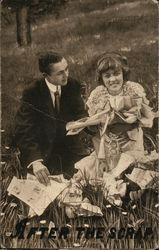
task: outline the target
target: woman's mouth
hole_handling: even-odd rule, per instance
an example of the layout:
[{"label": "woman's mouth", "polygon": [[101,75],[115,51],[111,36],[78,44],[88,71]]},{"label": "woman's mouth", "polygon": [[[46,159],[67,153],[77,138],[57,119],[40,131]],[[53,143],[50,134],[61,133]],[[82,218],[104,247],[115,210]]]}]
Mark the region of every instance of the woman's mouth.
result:
[{"label": "woman's mouth", "polygon": [[110,84],[110,86],[114,88],[118,86],[118,83],[114,83]]}]

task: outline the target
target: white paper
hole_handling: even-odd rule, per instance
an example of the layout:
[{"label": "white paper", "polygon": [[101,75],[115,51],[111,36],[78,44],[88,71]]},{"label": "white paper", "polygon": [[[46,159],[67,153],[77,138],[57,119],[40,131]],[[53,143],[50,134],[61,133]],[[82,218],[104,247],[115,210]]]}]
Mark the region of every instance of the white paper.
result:
[{"label": "white paper", "polygon": [[158,177],[159,179],[159,173],[155,171],[152,171],[138,168],[134,168],[131,174],[128,174],[126,175],[128,179],[129,179],[137,184],[138,184],[141,189],[145,189],[148,185],[149,184],[152,182],[155,177]]},{"label": "white paper", "polygon": [[7,190],[8,192],[24,202],[32,208],[36,214],[40,216],[51,202],[53,202],[60,193],[67,187],[67,183],[59,183],[53,180],[50,180],[51,185],[47,186],[44,185],[40,183],[36,180],[30,180],[18,179],[14,176]]}]

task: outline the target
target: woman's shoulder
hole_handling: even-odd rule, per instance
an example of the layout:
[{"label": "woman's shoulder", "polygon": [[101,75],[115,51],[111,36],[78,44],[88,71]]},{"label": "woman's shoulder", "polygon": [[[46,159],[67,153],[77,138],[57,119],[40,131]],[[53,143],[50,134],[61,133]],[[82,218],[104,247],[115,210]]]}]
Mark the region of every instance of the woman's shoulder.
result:
[{"label": "woman's shoulder", "polygon": [[105,98],[108,94],[108,92],[106,88],[106,87],[102,86],[104,85],[99,85],[101,86],[97,86],[94,90],[92,90],[88,98],[87,103],[87,104],[93,101],[94,102],[98,102],[100,98],[104,96]]},{"label": "woman's shoulder", "polygon": [[90,93],[90,95],[86,103],[87,107],[88,107],[88,111],[89,115],[93,115],[100,112],[104,110],[104,108],[106,105],[108,101],[108,92],[106,88],[102,85],[98,86]]},{"label": "woman's shoulder", "polygon": [[129,95],[132,96],[130,95],[135,95],[141,97],[145,96],[145,91],[142,85],[136,82],[131,81],[127,81],[124,85],[124,93]]},{"label": "woman's shoulder", "polygon": [[101,85],[97,86],[94,90],[91,91],[90,95],[95,95],[93,94],[104,92],[102,93],[107,93],[107,90],[105,86]]}]

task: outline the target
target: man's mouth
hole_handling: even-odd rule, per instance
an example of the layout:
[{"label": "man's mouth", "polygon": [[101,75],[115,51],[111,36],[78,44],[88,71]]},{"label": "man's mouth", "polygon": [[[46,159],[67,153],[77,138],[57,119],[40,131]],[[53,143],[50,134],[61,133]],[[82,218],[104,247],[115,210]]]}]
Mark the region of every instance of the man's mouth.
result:
[{"label": "man's mouth", "polygon": [[67,79],[65,79],[61,82],[64,84],[68,83],[67,82]]}]

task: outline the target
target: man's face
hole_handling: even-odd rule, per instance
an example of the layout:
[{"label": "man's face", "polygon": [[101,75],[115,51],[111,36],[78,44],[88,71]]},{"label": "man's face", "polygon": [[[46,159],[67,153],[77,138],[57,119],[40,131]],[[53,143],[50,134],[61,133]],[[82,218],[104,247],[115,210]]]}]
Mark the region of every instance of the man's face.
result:
[{"label": "man's face", "polygon": [[69,74],[67,61],[63,58],[60,62],[53,64],[55,63],[50,64],[50,74],[46,77],[50,83],[54,84],[55,85],[59,85],[63,86],[67,84],[68,74]]},{"label": "man's face", "polygon": [[112,95],[116,95],[120,93],[122,89],[123,83],[123,74],[122,69],[109,69],[109,70],[103,73],[102,74],[102,79],[104,84],[107,88],[109,93]]}]

